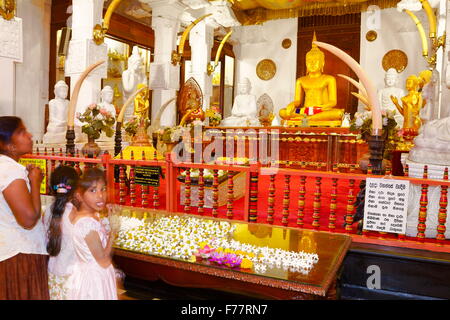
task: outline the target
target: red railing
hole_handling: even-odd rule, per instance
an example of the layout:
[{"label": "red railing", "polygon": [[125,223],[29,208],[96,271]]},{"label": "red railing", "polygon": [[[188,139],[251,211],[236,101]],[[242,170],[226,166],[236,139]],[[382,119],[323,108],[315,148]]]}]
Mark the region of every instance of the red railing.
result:
[{"label": "red railing", "polygon": [[[108,201],[126,206],[163,210],[174,212],[281,225],[291,227],[312,229],[329,232],[346,233],[350,234],[354,241],[400,247],[405,247],[446,252],[450,252],[450,240],[445,239],[447,216],[447,190],[450,185],[449,180],[435,180],[398,176],[392,177],[398,180],[406,180],[415,185],[422,187],[421,208],[417,225],[417,235],[411,236],[360,230],[354,220],[356,198],[360,190],[360,183],[368,178],[380,178],[380,176],[350,172],[340,173],[335,166],[332,171],[316,171],[300,169],[262,167],[258,164],[241,165],[193,163],[174,163],[168,154],[165,160],[158,160],[155,155],[143,155],[143,160],[113,159],[108,153],[98,158],[68,157],[60,153],[32,154],[25,158],[46,159],[49,173],[61,163],[72,165],[81,172],[86,166],[99,165],[105,169],[108,183]],[[427,190],[428,186],[441,186],[437,232],[435,238],[424,238],[427,227]],[[161,183],[157,188],[137,184],[135,171],[137,167],[160,167],[162,172]],[[219,175],[220,170],[229,172],[220,182]],[[208,170],[212,172],[211,178],[205,177]]]}]

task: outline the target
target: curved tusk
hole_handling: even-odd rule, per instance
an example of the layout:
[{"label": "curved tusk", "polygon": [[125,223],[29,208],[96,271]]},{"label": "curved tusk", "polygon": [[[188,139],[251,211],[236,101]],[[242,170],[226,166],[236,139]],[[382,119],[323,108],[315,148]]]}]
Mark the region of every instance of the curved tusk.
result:
[{"label": "curved tusk", "polygon": [[133,101],[136,95],[142,91],[143,90],[149,88],[146,86],[137,90],[132,94],[131,94],[122,107],[120,112],[117,118],[116,122],[120,122],[121,123],[123,122],[124,114],[126,109]]},{"label": "curved tusk", "polygon": [[110,21],[112,14],[120,3],[121,3],[122,0],[113,0],[111,4],[109,6],[105,14],[103,21],[103,29],[105,33],[109,28]]},{"label": "curved tusk", "polygon": [[192,28],[201,21],[212,14],[212,13],[208,14],[207,14],[200,17],[194,21],[187,27],[183,33],[178,47],[178,51],[179,55],[182,55],[184,51],[184,48],[185,42]]},{"label": "curved tusk", "polygon": [[435,38],[436,36],[437,31],[436,24],[436,17],[434,14],[430,4],[427,0],[418,0],[421,2],[422,6],[426,13],[428,19],[429,25],[429,37],[431,38]]},{"label": "curved tusk", "polygon": [[360,94],[355,92],[351,92],[352,95],[354,96],[363,103],[366,107],[366,109],[370,111],[371,109],[371,107],[369,101],[365,98],[367,97],[365,97]]},{"label": "curved tusk", "polygon": [[359,64],[356,60],[342,50],[332,45],[322,42],[314,41],[313,43],[335,55],[339,58],[351,68],[356,74],[361,81],[366,90],[370,104],[372,108],[372,135],[381,135],[382,129],[382,118],[381,109],[377,98],[376,91],[375,87],[372,82],[368,77],[366,73]]},{"label": "curved tusk", "polygon": [[226,34],[224,38],[222,40],[220,44],[216,53],[216,54],[214,65],[214,69],[218,64],[218,62],[220,58],[221,52],[223,48],[223,47],[228,39],[231,35],[233,31],[230,31],[230,32]]},{"label": "curved tusk", "polygon": [[348,76],[341,74],[336,74],[340,77],[345,79],[351,83],[356,87],[359,89],[360,94],[366,98],[366,100],[368,100],[367,95],[367,93],[364,87],[361,83],[358,82],[354,79]]},{"label": "curved tusk", "polygon": [[423,52],[423,56],[426,57],[428,56],[428,43],[423,26],[421,22],[414,13],[406,9],[403,10],[409,15],[416,25],[418,31],[421,39]]},{"label": "curved tusk", "polygon": [[176,100],[176,97],[173,97],[163,104],[159,109],[154,119],[152,119],[152,121],[151,125],[148,130],[149,133],[152,133],[157,130],[160,124],[160,119],[162,115],[162,114],[168,105],[175,100]]},{"label": "curved tusk", "polygon": [[68,119],[67,124],[69,128],[73,128],[74,127],[74,123],[75,111],[78,99],[79,92],[81,88],[82,84],[85,79],[89,74],[92,71],[97,67],[102,64],[106,62],[104,61],[100,61],[91,65],[82,73],[80,77],[76,83],[69,103],[68,112]]}]

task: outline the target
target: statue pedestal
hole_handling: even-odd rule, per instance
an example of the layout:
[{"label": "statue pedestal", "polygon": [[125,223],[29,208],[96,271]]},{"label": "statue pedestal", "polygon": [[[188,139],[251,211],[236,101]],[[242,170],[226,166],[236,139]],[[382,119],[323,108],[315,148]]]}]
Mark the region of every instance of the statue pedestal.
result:
[{"label": "statue pedestal", "polygon": [[[439,203],[441,190],[441,186],[428,186],[428,199],[425,237],[428,238],[435,238],[437,234]],[[410,184],[409,199],[407,215],[406,235],[414,237],[417,235],[418,215],[419,215],[421,192],[421,185],[415,184]],[[419,178],[423,178],[423,169],[426,164],[428,167],[428,178],[438,180],[443,179],[443,174],[446,166],[436,165],[431,164],[414,162],[409,160],[404,160],[402,165],[408,164],[410,177]],[[450,219],[447,219],[445,226],[446,226],[445,238],[450,239]],[[448,205],[447,210],[447,215],[450,214]]]}]

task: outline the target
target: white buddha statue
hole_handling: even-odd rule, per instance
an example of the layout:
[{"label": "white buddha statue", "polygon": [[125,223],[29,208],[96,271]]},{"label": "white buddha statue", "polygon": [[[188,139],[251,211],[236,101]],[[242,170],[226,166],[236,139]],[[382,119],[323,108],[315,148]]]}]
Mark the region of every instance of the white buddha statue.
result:
[{"label": "white buddha statue", "polygon": [[408,159],[416,162],[440,165],[450,165],[450,117],[430,121],[421,126],[419,130],[419,135],[414,140],[414,146],[409,153]]},{"label": "white buddha statue", "polygon": [[[105,110],[109,113],[116,119],[116,111],[115,107],[112,103],[114,98],[114,91],[110,86],[106,86],[102,89],[101,94],[101,101],[98,105],[100,108]],[[114,140],[114,135],[111,137],[107,137],[105,133],[103,132],[102,131],[100,138],[96,140],[102,142],[113,142]]]},{"label": "white buddha statue", "polygon": [[398,80],[398,73],[395,68],[391,68],[386,71],[385,76],[385,88],[378,90],[378,98],[380,106],[384,111],[389,111],[394,113],[394,118],[401,129],[403,126],[403,117],[398,111],[391,99],[391,95],[397,97],[398,100],[401,100],[402,97],[405,96],[405,92],[403,89],[396,87]]},{"label": "white buddha statue", "polygon": [[221,122],[221,126],[230,127],[236,126],[237,127],[256,126],[260,126],[257,114],[257,103],[255,95],[250,94],[251,88],[251,84],[248,78],[244,78],[242,81],[237,84],[238,94],[235,98],[232,109],[231,116],[226,118]]},{"label": "white buddha statue", "polygon": [[67,124],[68,110],[69,100],[65,98],[67,98],[69,87],[65,82],[61,80],[55,84],[54,89],[55,98],[49,101],[49,122],[47,127],[47,131],[43,138],[43,143],[63,143],[66,141],[65,134],[66,136]]},{"label": "white buddha statue", "polygon": [[104,109],[110,113],[115,119],[116,117],[116,109],[114,105],[112,103],[114,99],[114,91],[110,86],[106,86],[102,89],[101,94],[101,101],[98,106],[102,109]]},{"label": "white buddha statue", "polygon": [[[144,62],[140,55],[136,46],[134,46],[132,51],[132,55],[128,59],[128,68],[122,74],[122,82],[124,94],[123,95],[124,103],[130,95],[136,91],[138,84],[147,84],[146,74],[144,68]],[[133,113],[133,108],[129,108],[125,111],[124,118],[125,121],[132,117]]]}]

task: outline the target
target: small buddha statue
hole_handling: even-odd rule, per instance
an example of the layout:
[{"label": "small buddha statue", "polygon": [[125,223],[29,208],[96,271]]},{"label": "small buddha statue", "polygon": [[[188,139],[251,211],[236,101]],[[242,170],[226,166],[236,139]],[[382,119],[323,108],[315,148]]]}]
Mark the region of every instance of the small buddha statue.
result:
[{"label": "small buddha statue", "polygon": [[[281,118],[289,125],[298,125],[302,122],[303,114],[307,115],[310,126],[340,126],[344,111],[345,110],[336,108],[337,101],[336,78],[330,75],[323,74],[323,70],[325,63],[325,55],[316,45],[312,44],[312,48],[306,55],[306,61],[307,75],[297,79],[295,90],[295,100],[289,104],[286,108],[281,109],[279,113]],[[314,32],[313,41],[317,40]]]},{"label": "small buddha statue", "polygon": [[414,75],[412,75],[407,78],[406,83],[406,87],[408,94],[402,98],[401,97],[402,105],[401,107],[398,101],[398,98],[392,95],[391,94],[391,99],[394,104],[399,112],[404,118],[403,129],[409,130],[417,133],[421,125],[421,120],[419,115],[420,111],[423,106],[423,100],[420,92],[419,91],[421,80],[420,78]]},{"label": "small buddha statue", "polygon": [[43,143],[63,143],[67,140],[65,138],[67,126],[68,110],[69,100],[66,99],[68,94],[69,87],[65,82],[61,80],[55,84],[54,89],[55,98],[49,101],[49,122],[47,127],[47,131],[43,138]]},{"label": "small buddha statue", "polygon": [[114,105],[112,104],[114,99],[114,91],[110,86],[106,86],[102,89],[101,94],[101,101],[98,106],[102,109],[104,109],[108,112],[115,118],[116,118],[116,109]]},{"label": "small buddha statue", "polygon": [[[128,99],[130,95],[134,93],[137,89],[138,84],[147,83],[146,78],[144,67],[144,62],[140,55],[136,46],[132,49],[132,55],[128,59],[128,68],[122,74],[122,84],[124,93],[123,96],[124,102]],[[130,108],[125,111],[124,119],[127,120],[132,116],[132,112]]]},{"label": "small buddha statue", "polygon": [[403,117],[398,111],[395,105],[391,99],[391,95],[399,99],[405,95],[405,91],[401,88],[396,87],[398,80],[398,73],[395,68],[391,68],[386,71],[385,76],[385,87],[378,91],[378,100],[381,107],[383,111],[389,111],[394,113],[394,118],[397,123],[398,127],[403,127]]},{"label": "small buddha statue", "polygon": [[[134,110],[133,114],[139,118],[137,119],[144,119],[148,118],[149,101],[148,98],[148,88],[146,88],[138,93],[135,98],[134,101]],[[138,90],[144,87],[146,87],[146,85],[141,83],[142,84],[138,84],[137,88]]]},{"label": "small buddha statue", "polygon": [[233,103],[232,112],[231,116],[226,118],[222,121],[221,126],[235,126],[239,127],[254,126],[260,126],[259,120],[257,116],[257,103],[255,95],[250,94],[251,88],[251,84],[249,78],[245,78],[237,84],[238,94],[235,98]]},{"label": "small buddha statue", "polygon": [[[110,86],[106,86],[102,89],[100,99],[101,97],[101,101],[98,105],[100,108],[100,110],[104,110],[108,112],[115,120],[116,118],[116,109],[114,105],[112,103],[114,99],[114,91]],[[114,136],[110,137],[107,136],[105,132],[102,132],[101,136],[100,137],[97,141],[106,142],[110,142],[114,141]]]}]

